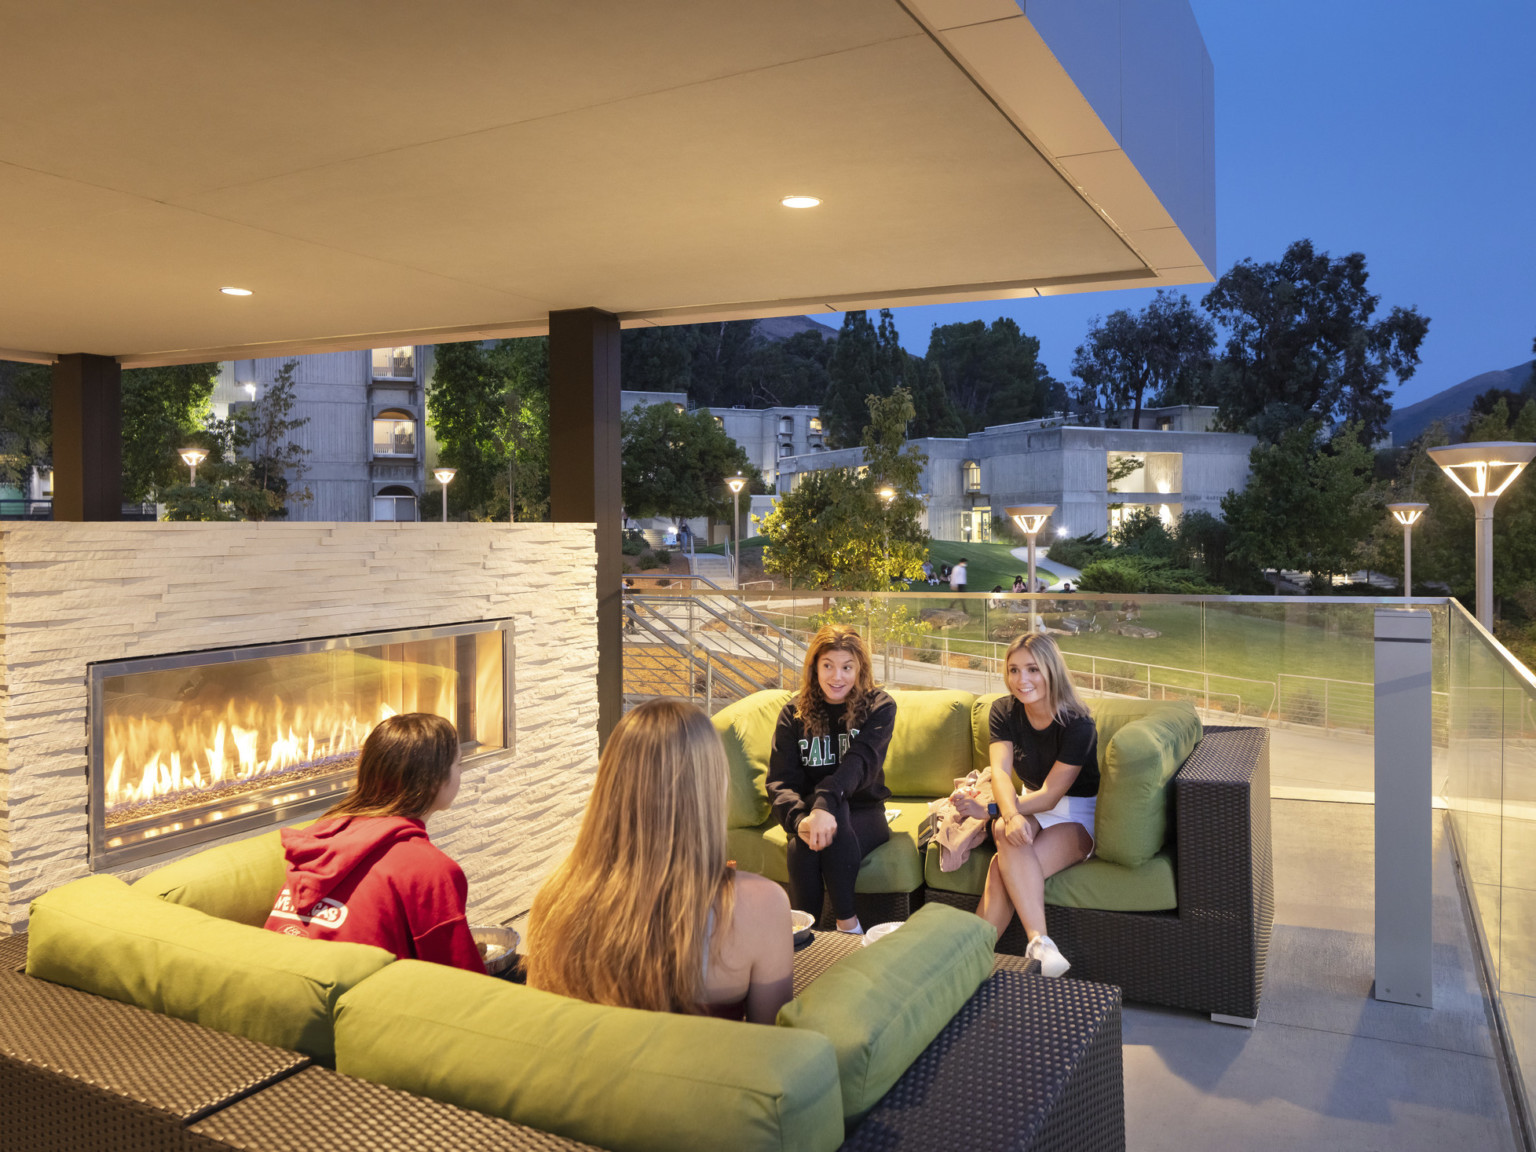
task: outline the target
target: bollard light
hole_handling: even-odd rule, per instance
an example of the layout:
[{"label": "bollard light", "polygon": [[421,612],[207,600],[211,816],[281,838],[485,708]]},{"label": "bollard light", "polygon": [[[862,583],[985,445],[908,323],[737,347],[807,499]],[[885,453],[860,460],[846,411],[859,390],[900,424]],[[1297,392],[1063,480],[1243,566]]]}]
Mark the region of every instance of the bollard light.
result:
[{"label": "bollard light", "polygon": [[1412,529],[1428,507],[1427,503],[1399,502],[1385,505],[1403,529],[1404,545],[1404,599],[1412,598],[1411,563],[1411,551]]},{"label": "bollard light", "polygon": [[195,487],[196,468],[208,455],[207,451],[200,448],[193,447],[180,450],[180,457],[190,468],[190,484]]},{"label": "bollard light", "polygon": [[[1028,543],[1028,590],[1033,594],[1036,580],[1036,538],[1056,509],[1055,505],[1008,506],[1005,511],[1026,536]],[[1037,631],[1036,600],[1030,599],[1030,631]]]},{"label": "bollard light", "polygon": [[727,479],[726,483],[733,495],[733,517],[732,532],[734,548],[733,573],[739,581],[739,495],[746,482],[745,478],[739,473],[735,476]]},{"label": "bollard light", "polygon": [[456,468],[439,468],[434,470],[434,476],[442,486],[442,522],[447,523],[447,491],[449,483],[456,477]]},{"label": "bollard light", "polygon": [[1493,581],[1492,576],[1492,524],[1493,510],[1498,498],[1509,487],[1536,455],[1536,443],[1504,442],[1479,442],[1429,449],[1429,455],[1442,470],[1472,500],[1476,524],[1476,615],[1482,626],[1492,632]]}]

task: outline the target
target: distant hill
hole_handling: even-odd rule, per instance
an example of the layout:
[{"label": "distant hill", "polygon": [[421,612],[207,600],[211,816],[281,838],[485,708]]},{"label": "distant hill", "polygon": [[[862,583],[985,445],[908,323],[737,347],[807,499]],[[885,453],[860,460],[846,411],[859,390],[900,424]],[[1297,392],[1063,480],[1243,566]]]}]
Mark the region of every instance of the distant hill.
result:
[{"label": "distant hill", "polygon": [[1492,388],[1500,388],[1518,392],[1528,383],[1535,360],[1508,369],[1485,372],[1444,390],[1426,399],[1395,411],[1387,422],[1386,429],[1392,435],[1394,446],[1404,446],[1419,436],[1435,421],[1442,421],[1455,436],[1464,425],[1477,396]]},{"label": "distant hill", "polygon": [[817,332],[824,339],[837,339],[838,330],[806,316],[786,316],[756,320],[753,333],[767,340],[779,341],[786,340],[802,332],[809,331]]}]

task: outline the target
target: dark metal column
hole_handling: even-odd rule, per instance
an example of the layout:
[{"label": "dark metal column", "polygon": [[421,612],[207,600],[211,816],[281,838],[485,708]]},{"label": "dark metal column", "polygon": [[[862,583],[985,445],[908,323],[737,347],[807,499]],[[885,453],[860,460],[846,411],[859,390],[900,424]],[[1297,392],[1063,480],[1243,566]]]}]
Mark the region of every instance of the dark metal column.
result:
[{"label": "dark metal column", "polygon": [[599,740],[604,743],[622,713],[621,552],[620,327],[616,316],[593,308],[550,312],[549,360],[550,386],[550,509],[553,522],[595,523],[597,558],[597,681],[599,705]]},{"label": "dark metal column", "polygon": [[122,455],[121,368],[113,357],[89,354],[62,355],[52,369],[53,519],[71,521],[102,521],[122,519]]}]

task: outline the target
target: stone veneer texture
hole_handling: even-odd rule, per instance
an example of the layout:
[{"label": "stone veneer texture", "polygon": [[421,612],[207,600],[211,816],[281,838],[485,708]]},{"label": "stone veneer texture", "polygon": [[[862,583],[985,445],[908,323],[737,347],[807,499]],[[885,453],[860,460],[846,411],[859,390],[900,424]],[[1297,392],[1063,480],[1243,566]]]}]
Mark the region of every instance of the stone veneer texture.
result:
[{"label": "stone veneer texture", "polygon": [[[29,900],[50,888],[87,874],[87,662],[501,618],[514,620],[512,748],[467,764],[457,802],[428,825],[434,842],[462,864],[469,879],[471,921],[500,922],[527,908],[538,884],[570,846],[597,763],[595,548],[591,524],[16,523],[0,527],[0,933],[24,930]],[[149,869],[138,865],[119,872],[128,879]]]}]

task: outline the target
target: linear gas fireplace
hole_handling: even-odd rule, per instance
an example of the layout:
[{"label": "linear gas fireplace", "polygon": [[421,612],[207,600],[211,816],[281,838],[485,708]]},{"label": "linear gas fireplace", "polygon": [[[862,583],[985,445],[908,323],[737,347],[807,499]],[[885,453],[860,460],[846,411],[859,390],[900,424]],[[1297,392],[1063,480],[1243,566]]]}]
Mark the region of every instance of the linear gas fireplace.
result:
[{"label": "linear gas fireplace", "polygon": [[351,782],[362,743],[375,724],[396,713],[435,712],[456,724],[466,759],[508,746],[512,654],[510,621],[495,621],[91,664],[89,670],[91,868],[101,870],[258,827],[314,814],[335,801]]}]

